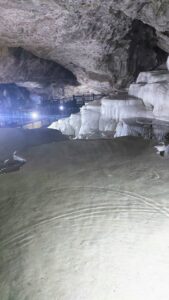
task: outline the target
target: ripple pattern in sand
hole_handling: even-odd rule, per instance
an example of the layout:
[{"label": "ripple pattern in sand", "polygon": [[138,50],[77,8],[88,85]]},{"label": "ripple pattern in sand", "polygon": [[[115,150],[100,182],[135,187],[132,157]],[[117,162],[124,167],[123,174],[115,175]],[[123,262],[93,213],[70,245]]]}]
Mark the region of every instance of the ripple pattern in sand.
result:
[{"label": "ripple pattern in sand", "polygon": [[[34,237],[34,231],[38,230],[42,226],[53,225],[57,227],[62,225],[65,221],[71,221],[75,222],[81,220],[87,220],[97,218],[108,218],[115,219],[115,215],[118,215],[124,213],[132,212],[132,214],[158,213],[162,214],[166,217],[169,217],[169,210],[165,207],[157,203],[152,199],[133,192],[117,189],[110,187],[79,186],[69,187],[67,186],[63,186],[55,189],[50,189],[47,193],[50,197],[57,198],[56,194],[62,195],[66,191],[74,194],[78,192],[78,195],[82,194],[84,201],[79,203],[74,201],[73,200],[70,206],[69,199],[67,201],[67,205],[59,206],[59,211],[51,210],[46,213],[48,214],[36,219],[33,223],[28,226],[22,227],[17,233],[9,235],[7,239],[1,239],[0,247],[6,247],[14,243],[28,245]],[[91,194],[93,199],[91,200]]]}]

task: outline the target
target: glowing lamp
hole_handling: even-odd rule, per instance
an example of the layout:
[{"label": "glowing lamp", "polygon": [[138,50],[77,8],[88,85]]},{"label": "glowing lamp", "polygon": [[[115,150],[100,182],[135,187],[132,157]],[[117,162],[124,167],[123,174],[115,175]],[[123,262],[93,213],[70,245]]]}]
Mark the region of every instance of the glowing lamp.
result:
[{"label": "glowing lamp", "polygon": [[63,111],[64,110],[64,106],[62,105],[60,105],[59,108],[60,111]]},{"label": "glowing lamp", "polygon": [[36,112],[32,112],[31,115],[32,119],[36,120],[37,119],[39,118],[39,114]]}]

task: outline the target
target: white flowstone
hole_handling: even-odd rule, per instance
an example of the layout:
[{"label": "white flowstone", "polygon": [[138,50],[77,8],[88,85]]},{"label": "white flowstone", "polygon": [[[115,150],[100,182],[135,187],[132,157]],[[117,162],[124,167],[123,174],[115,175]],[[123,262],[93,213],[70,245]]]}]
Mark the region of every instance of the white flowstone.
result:
[{"label": "white flowstone", "polygon": [[168,56],[166,64],[168,71],[169,69],[169,56]]},{"label": "white flowstone", "polygon": [[[91,136],[106,136],[117,137],[130,135],[139,136],[143,136],[148,138],[153,136],[160,140],[162,140],[165,134],[168,133],[168,124],[162,121],[169,121],[169,72],[165,70],[156,70],[158,71],[145,72],[141,72],[138,77],[136,83],[131,84],[129,88],[128,94],[123,93],[113,96],[105,97],[99,101],[94,101],[82,107],[80,113],[76,115],[73,115],[69,118],[57,122],[57,124],[53,124],[49,127],[61,130],[63,134],[73,135],[78,138],[87,138]],[[136,121],[140,118],[143,120],[142,124]],[[150,124],[146,126],[146,120],[150,120]],[[167,62],[168,70],[169,68],[169,57]],[[158,120],[163,122],[158,124]],[[128,120],[134,120],[131,122]]]},{"label": "white flowstone", "polygon": [[143,127],[141,126],[137,126],[136,124],[132,125],[131,125],[124,121],[120,121],[117,125],[115,134],[114,136],[115,138],[125,136],[145,136],[145,131]]},{"label": "white flowstone", "polygon": [[[53,123],[49,128],[56,129],[60,130],[63,134],[72,135],[77,138],[81,138],[96,137],[101,136],[105,133],[112,133],[112,137],[116,133],[116,136],[122,136],[123,134],[119,133],[119,129],[116,131],[116,127],[119,122],[125,119],[138,118],[150,118],[152,115],[151,111],[147,110],[142,100],[129,96],[125,94],[104,98],[100,101],[94,101],[82,107],[80,113],[75,115],[72,115],[68,118],[63,119]],[[126,133],[129,132],[129,125],[124,125],[123,130],[124,135],[130,135]],[[139,134],[137,132],[137,130],[132,130],[131,136],[132,135],[141,135],[139,131]],[[124,128],[127,126],[127,129]]]},{"label": "white flowstone", "polygon": [[159,70],[157,71],[143,72],[142,71],[139,75],[137,79],[136,83],[154,83],[166,81],[169,82],[169,72],[165,70]]},{"label": "white flowstone", "polygon": [[104,119],[108,120],[113,119],[117,121],[117,122],[121,120],[131,118],[140,117],[144,118],[145,117],[150,117],[150,115],[147,111],[141,99],[135,98],[131,96],[125,95],[118,95],[120,96],[109,98],[103,98],[101,102],[101,115],[102,119]]},{"label": "white flowstone", "polygon": [[99,131],[100,110],[100,101],[94,101],[93,103],[85,105],[85,106],[81,108],[81,127],[79,133],[80,136],[83,136],[90,135],[98,131]]},{"label": "white flowstone", "polygon": [[77,138],[79,136],[79,132],[81,127],[81,114],[79,113],[75,114],[72,114],[69,119],[69,123],[70,125],[74,130],[74,134]]},{"label": "white flowstone", "polygon": [[162,83],[144,84],[131,84],[129,90],[129,94],[138,98],[143,99],[143,101],[145,105],[153,110],[153,117],[158,119],[165,120],[169,121],[169,82],[160,82]]},{"label": "white flowstone", "polygon": [[70,124],[70,118],[65,118],[61,119],[57,121],[52,123],[48,128],[51,129],[55,129],[60,131],[64,134],[70,136],[75,136],[75,130]]}]

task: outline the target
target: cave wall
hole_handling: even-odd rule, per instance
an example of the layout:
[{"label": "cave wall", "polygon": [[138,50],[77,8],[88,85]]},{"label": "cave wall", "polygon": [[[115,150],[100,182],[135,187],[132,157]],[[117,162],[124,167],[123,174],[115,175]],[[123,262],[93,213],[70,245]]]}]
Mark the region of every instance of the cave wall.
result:
[{"label": "cave wall", "polygon": [[[0,58],[0,82],[4,80],[9,81],[13,80],[18,81],[30,81],[40,83],[52,83],[54,92],[57,96],[57,91],[59,84],[62,84],[66,94],[89,91],[108,92],[126,87],[137,75],[140,71],[153,69],[166,60],[166,52],[169,53],[169,34],[168,36],[169,24],[168,17],[169,11],[167,1],[156,1],[124,0],[120,1],[112,0],[97,0],[93,1],[89,0],[85,1],[81,0],[64,0],[60,1],[48,0],[39,1],[35,0],[20,1],[16,0],[2,0],[0,4],[0,44],[2,49],[8,47],[8,54],[5,61],[4,56]],[[81,83],[80,89],[77,82]]]},{"label": "cave wall", "polygon": [[31,89],[36,88],[42,88],[47,87],[53,83],[54,83],[59,87],[63,87],[67,85],[71,85],[74,86],[78,85],[76,78],[71,71],[68,70],[63,67],[55,62],[46,60],[38,57],[27,51],[19,47],[18,48],[14,48],[0,47],[0,82],[4,84],[7,83],[12,83],[14,82],[27,87]]}]

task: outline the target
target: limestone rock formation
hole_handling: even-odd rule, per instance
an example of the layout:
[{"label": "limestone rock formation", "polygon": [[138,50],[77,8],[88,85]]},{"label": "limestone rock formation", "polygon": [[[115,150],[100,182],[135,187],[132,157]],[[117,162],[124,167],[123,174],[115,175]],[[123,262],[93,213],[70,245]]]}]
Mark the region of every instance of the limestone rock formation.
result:
[{"label": "limestone rock formation", "polygon": [[129,88],[128,94],[122,93],[118,95],[104,97],[101,101],[95,101],[82,107],[77,117],[73,116],[51,124],[50,128],[61,130],[62,133],[80,138],[95,138],[127,136],[129,135],[140,136],[150,139],[154,138],[160,141],[164,139],[167,133],[167,141],[169,134],[169,71],[160,70],[150,72],[143,72],[139,74],[136,83],[131,84]]},{"label": "limestone rock formation", "polygon": [[[0,59],[0,81],[7,80],[12,81],[16,72],[16,80],[25,78],[25,81],[31,81],[39,84],[43,81],[54,84],[54,90],[57,95],[58,89],[58,81],[63,81],[62,87],[66,87],[64,93],[70,93],[90,91],[96,91],[109,93],[115,89],[124,88],[137,76],[140,71],[150,70],[155,68],[166,59],[165,52],[169,52],[169,39],[167,35],[167,30],[169,29],[167,1],[142,1],[138,0],[134,1],[97,0],[93,1],[89,0],[64,0],[60,1],[48,0],[44,0],[40,1],[36,0],[18,1],[2,0],[0,4],[0,47],[21,48],[35,55],[33,60],[22,54],[17,62],[10,57],[11,64],[5,63],[3,59]],[[72,72],[82,86],[76,89],[75,79],[71,73]],[[69,72],[62,68],[58,64],[69,70]],[[31,59],[31,65],[28,69],[28,67]],[[69,89],[70,85],[75,87]],[[14,53],[18,52],[15,48]],[[25,68],[25,76],[23,73]]]},{"label": "limestone rock formation", "polygon": [[72,115],[68,118],[65,118],[51,124],[48,128],[60,130],[64,134],[78,138],[82,138],[86,139],[91,138],[95,138],[114,137],[128,135],[141,135],[143,132],[142,128],[135,122],[133,122],[132,126],[128,125],[128,120],[132,119],[136,119],[143,118],[145,119],[153,117],[152,112],[147,110],[142,100],[123,94],[112,97],[105,97],[100,101],[96,101],[89,103],[82,107],[80,113],[76,115]]}]

